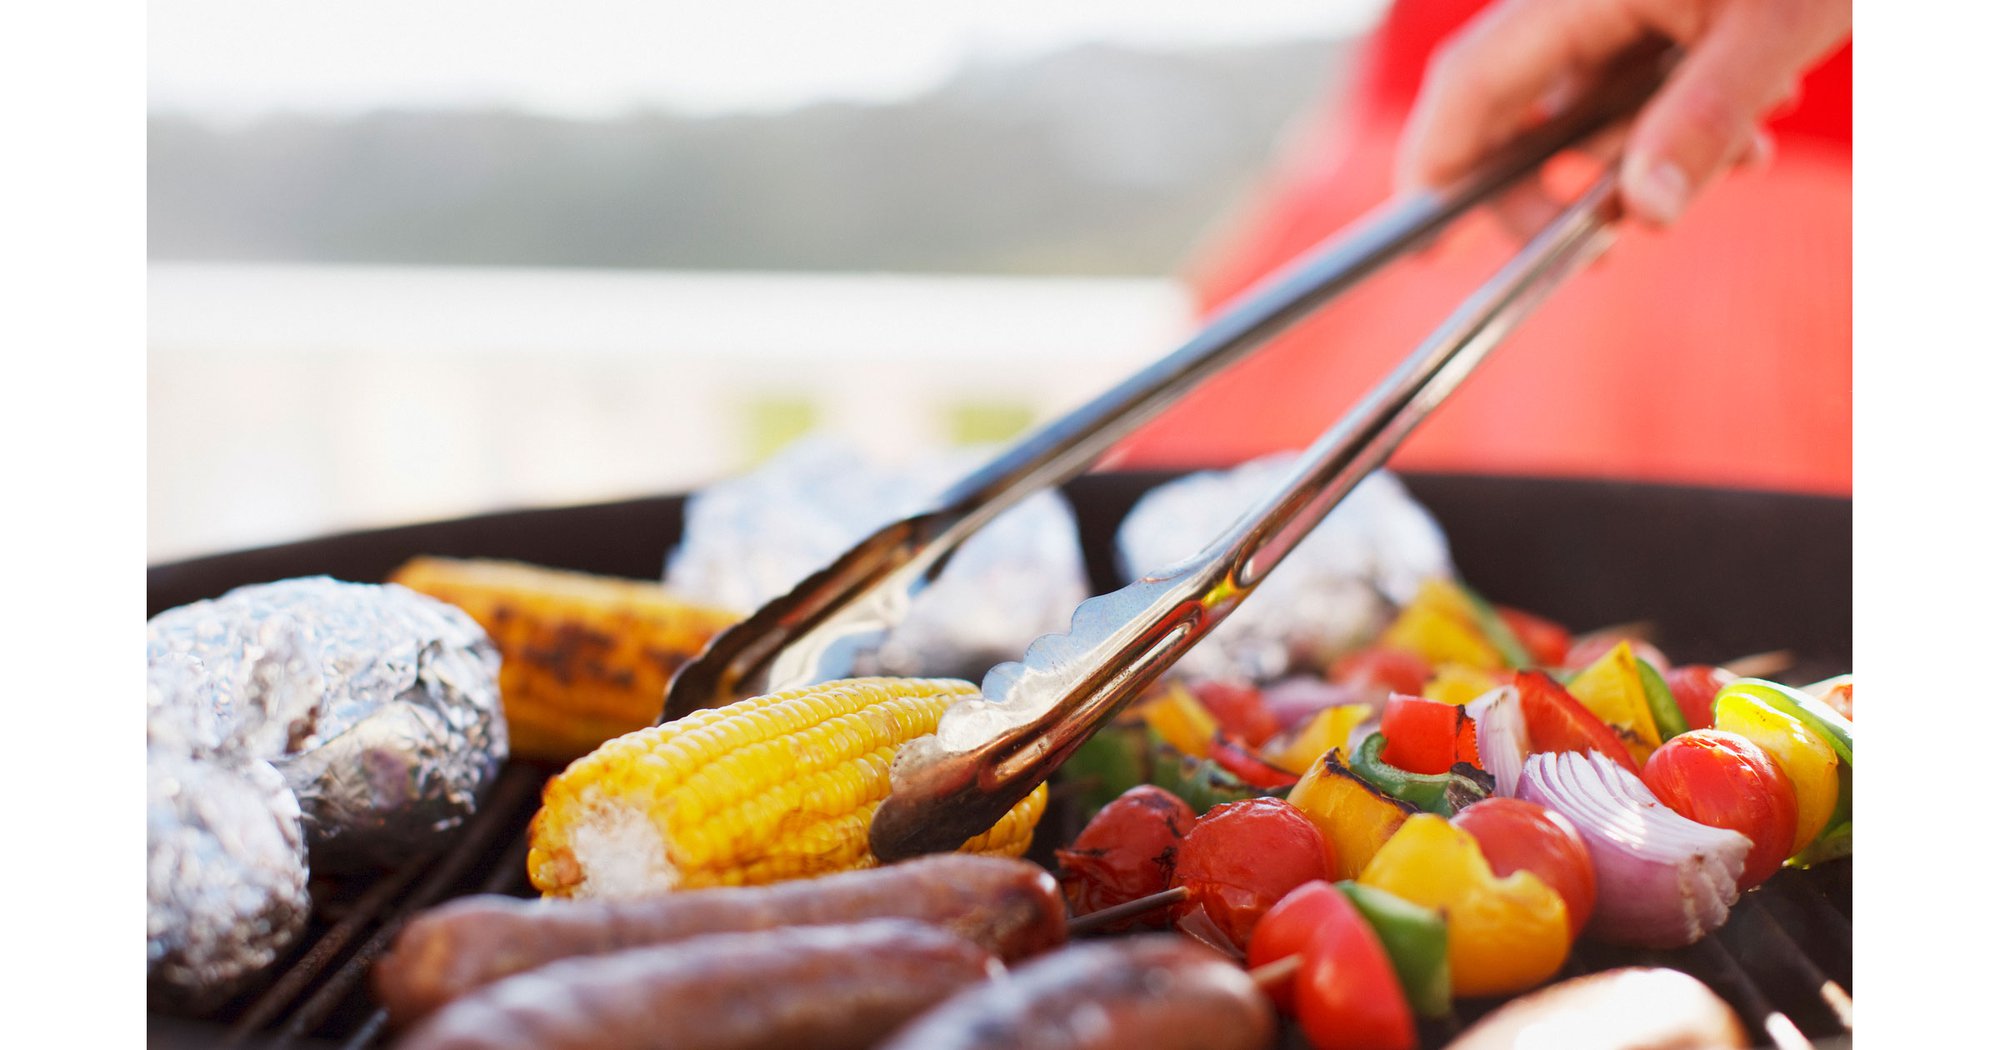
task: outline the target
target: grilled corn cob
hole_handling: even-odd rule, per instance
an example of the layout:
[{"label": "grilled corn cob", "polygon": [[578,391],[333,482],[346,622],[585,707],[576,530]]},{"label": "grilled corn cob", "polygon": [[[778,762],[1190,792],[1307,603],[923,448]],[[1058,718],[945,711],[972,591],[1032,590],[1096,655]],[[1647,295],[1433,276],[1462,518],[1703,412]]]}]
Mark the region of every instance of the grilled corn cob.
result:
[{"label": "grilled corn cob", "polygon": [[[890,791],[890,765],[898,747],[933,731],[947,705],[979,692],[970,682],[945,679],[862,678],[828,683],[749,699],[621,736],[576,762],[548,783],[530,830],[529,873],[533,884],[548,896],[633,897],[679,888],[757,884],[875,866],[866,838],[872,814]],[[962,849],[971,852],[1017,857],[1025,852],[1046,802],[1045,784]]]},{"label": "grilled corn cob", "polygon": [[511,562],[420,557],[405,564],[392,575],[391,581],[460,607],[482,626],[503,655],[499,684],[514,755],[563,762],[583,755],[605,741],[656,722],[667,681],[680,665],[699,653],[713,635],[741,617],[734,614],[683,602],[657,584],[557,570]]}]

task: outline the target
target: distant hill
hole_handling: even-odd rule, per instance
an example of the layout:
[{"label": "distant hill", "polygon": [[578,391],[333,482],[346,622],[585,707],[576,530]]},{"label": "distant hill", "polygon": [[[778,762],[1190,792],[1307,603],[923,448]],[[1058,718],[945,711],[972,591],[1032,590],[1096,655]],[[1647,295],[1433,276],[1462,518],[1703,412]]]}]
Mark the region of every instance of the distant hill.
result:
[{"label": "distant hill", "polygon": [[1347,42],[1320,40],[1189,52],[1154,52],[1090,45],[1015,64],[974,65],[929,94],[894,104],[825,103],[780,113],[698,118],[654,111],[608,121],[564,120],[503,111],[381,112],[350,118],[282,116],[228,128],[169,113],[149,119],[149,253],[159,259],[1020,273],[1157,274],[1172,271],[1198,237],[1251,189],[1291,121],[1309,112],[1348,63]]}]

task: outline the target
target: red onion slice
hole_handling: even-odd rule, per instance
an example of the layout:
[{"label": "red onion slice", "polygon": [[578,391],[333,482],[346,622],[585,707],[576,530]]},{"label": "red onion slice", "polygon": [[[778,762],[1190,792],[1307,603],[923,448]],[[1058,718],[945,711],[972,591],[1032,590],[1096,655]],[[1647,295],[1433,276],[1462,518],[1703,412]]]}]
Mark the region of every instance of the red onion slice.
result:
[{"label": "red onion slice", "polygon": [[1518,688],[1508,685],[1492,690],[1467,704],[1467,714],[1475,720],[1478,753],[1481,765],[1495,778],[1495,794],[1506,796],[1516,796],[1521,774],[1529,752],[1527,729]]},{"label": "red onion slice", "polygon": [[1752,842],[1738,832],[1705,826],[1680,816],[1658,800],[1640,780],[1614,761],[1596,753],[1546,752],[1529,755],[1522,768],[1519,795],[1568,817],[1582,836],[1598,872],[1598,904],[1586,932],[1608,942],[1665,949],[1691,944],[1724,923],[1738,894],[1736,887]]}]

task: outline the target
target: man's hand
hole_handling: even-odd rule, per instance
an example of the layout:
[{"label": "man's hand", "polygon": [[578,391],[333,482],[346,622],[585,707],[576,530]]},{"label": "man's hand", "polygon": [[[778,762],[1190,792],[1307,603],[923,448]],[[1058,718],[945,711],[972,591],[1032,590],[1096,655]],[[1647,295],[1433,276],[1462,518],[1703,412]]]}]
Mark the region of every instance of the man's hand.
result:
[{"label": "man's hand", "polygon": [[[1681,44],[1686,56],[1628,128],[1599,145],[1599,149],[1625,148],[1618,184],[1628,212],[1655,225],[1671,224],[1682,214],[1692,197],[1729,166],[1766,157],[1770,147],[1759,123],[1796,93],[1798,77],[1851,35],[1851,0],[1499,0],[1437,51],[1403,137],[1398,176],[1404,186],[1441,186],[1476,165],[1487,153],[1590,86],[1608,60],[1651,33]],[[1514,225],[1532,224],[1550,206],[1533,185],[1502,203]]]}]

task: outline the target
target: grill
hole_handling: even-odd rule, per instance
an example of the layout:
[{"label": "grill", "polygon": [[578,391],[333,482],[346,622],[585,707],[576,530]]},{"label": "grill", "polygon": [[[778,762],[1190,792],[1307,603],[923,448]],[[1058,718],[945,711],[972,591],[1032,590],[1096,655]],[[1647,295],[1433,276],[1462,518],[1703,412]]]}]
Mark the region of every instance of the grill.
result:
[{"label": "grill", "polygon": [[[1838,499],[1631,484],[1436,475],[1405,478],[1449,534],[1462,574],[1484,593],[1579,626],[1646,619],[1657,625],[1663,646],[1681,661],[1719,661],[1753,651],[1788,649],[1802,678],[1845,671],[1851,649],[1851,503]],[[367,996],[366,975],[406,917],[451,897],[478,892],[531,896],[525,875],[526,826],[552,767],[517,761],[507,765],[480,813],[437,851],[370,879],[312,886],[317,909],[313,925],[270,982],[201,1022],[153,1015],[148,1040],[157,1047],[361,1048],[385,1045],[384,1018]],[[1643,952],[1579,942],[1562,977],[1626,965],[1670,966],[1700,978],[1733,1006],[1755,1038],[1780,1049],[1849,1046],[1852,1020],[1852,865],[1842,862],[1778,875],[1742,900],[1723,929],[1691,948]],[[353,580],[378,580],[415,553],[509,558],[616,575],[654,578],[682,523],[679,496],[596,506],[512,513],[343,536],[153,567],[148,574],[148,615],[249,582],[320,573]],[[1113,588],[1112,534],[1133,502],[1167,473],[1089,475],[1068,486],[1094,590]],[[1058,786],[1032,855],[1048,863],[1053,845],[1075,835],[1080,817]],[[1423,1045],[1439,1046],[1499,1001],[1460,1000],[1453,1016],[1421,1026]]]}]

